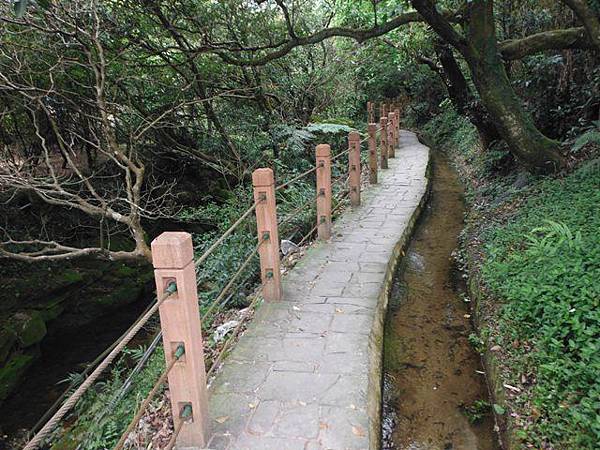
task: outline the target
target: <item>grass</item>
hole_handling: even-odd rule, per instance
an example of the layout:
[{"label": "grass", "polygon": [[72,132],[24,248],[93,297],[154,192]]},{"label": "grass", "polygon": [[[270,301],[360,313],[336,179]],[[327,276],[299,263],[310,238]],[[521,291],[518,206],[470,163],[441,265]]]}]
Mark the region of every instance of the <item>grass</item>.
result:
[{"label": "grass", "polygon": [[475,267],[468,268],[478,274],[486,290],[486,300],[490,305],[481,319],[480,328],[492,331],[488,337],[471,340],[499,346],[503,350],[494,354],[501,364],[500,381],[518,388],[518,393],[508,391],[506,408],[510,415],[513,437],[518,447],[554,449],[593,449],[600,440],[600,174],[598,160],[591,160],[569,175],[555,178],[526,176],[526,183],[516,183],[518,176],[514,167],[501,173],[497,169],[499,161],[504,160],[505,151],[500,148],[482,153],[478,148],[477,136],[472,126],[449,108],[426,125],[425,130],[441,148],[449,149],[466,183],[469,211],[464,241]]}]

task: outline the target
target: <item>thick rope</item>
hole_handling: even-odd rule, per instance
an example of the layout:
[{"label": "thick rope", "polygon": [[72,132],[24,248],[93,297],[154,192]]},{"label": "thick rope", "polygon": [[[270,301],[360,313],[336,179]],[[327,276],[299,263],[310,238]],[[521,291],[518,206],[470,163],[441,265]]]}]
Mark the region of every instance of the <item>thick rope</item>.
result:
[{"label": "thick rope", "polygon": [[129,435],[138,424],[146,409],[160,388],[166,380],[171,370],[179,359],[179,357],[174,357],[163,373],[156,382],[149,393],[141,404],[136,414],[115,446],[113,450],[122,450]]},{"label": "thick rope", "polygon": [[314,167],[296,176],[284,183],[280,185],[275,187],[275,191],[278,191],[307,176],[317,170],[317,166]]},{"label": "thick rope", "polygon": [[[238,324],[231,334],[230,336],[221,349],[215,360],[214,360],[209,369],[206,376],[208,380],[220,363],[226,351],[231,343],[239,333],[243,324],[247,321],[249,316],[245,316]],[[247,309],[253,309],[260,298],[257,295]]]},{"label": "thick rope", "polygon": [[255,209],[258,203],[256,201],[251,207],[246,210],[242,216],[223,233],[220,238],[215,241],[200,257],[196,260],[195,265],[197,267],[206,260],[227,237],[252,213]]},{"label": "thick rope", "polygon": [[168,298],[174,292],[165,292],[157,300],[151,308],[142,316],[138,320],[135,324],[117,345],[113,349],[108,355],[89,376],[63,404],[44,426],[40,430],[26,445],[22,450],[33,450],[38,448],[44,439],[54,428],[93,384],[101,374],[112,362],[150,318],[158,309],[162,302]]},{"label": "thick rope", "polygon": [[287,214],[285,217],[278,225],[280,227],[288,223],[297,217],[296,215],[300,212],[310,204],[316,201],[317,195],[313,195],[304,203]]},{"label": "thick rope", "polygon": [[239,276],[240,276],[253,259],[260,248],[260,246],[268,239],[262,239],[251,252],[234,275],[232,277],[226,286],[222,289],[220,293],[207,310],[204,314],[204,317],[206,317],[213,311],[216,306],[225,296]]}]

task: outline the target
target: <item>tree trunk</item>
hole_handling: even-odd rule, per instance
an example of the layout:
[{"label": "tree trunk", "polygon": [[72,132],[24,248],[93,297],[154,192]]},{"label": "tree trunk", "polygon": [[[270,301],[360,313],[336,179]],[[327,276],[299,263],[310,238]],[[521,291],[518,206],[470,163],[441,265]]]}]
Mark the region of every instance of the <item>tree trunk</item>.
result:
[{"label": "tree trunk", "polygon": [[559,152],[559,143],[546,137],[536,128],[530,115],[525,110],[510,84],[497,44],[492,0],[479,0],[468,3],[466,22],[467,36],[463,36],[439,13],[431,0],[412,0],[412,4],[439,36],[458,50],[463,56],[469,66],[475,86],[480,96],[483,105],[489,113],[500,135],[508,145],[515,157],[530,170],[546,173],[556,171],[564,166],[565,161]]},{"label": "tree trunk", "polygon": [[458,63],[455,58],[451,48],[443,42],[438,42],[434,45],[434,49],[440,61],[444,73],[447,80],[446,84],[449,96],[458,113],[467,117],[476,128],[478,132],[482,146],[485,150],[492,143],[501,138],[495,125],[491,120],[488,114],[477,99],[473,95]]},{"label": "tree trunk", "polygon": [[511,85],[497,46],[492,0],[471,2],[468,26],[468,50],[464,55],[472,74],[474,83],[480,95],[483,104],[494,120],[499,133],[509,146],[512,153],[528,168],[545,173],[553,172],[563,167],[565,162],[559,151],[559,143],[543,135],[535,126],[530,114],[526,112]]}]

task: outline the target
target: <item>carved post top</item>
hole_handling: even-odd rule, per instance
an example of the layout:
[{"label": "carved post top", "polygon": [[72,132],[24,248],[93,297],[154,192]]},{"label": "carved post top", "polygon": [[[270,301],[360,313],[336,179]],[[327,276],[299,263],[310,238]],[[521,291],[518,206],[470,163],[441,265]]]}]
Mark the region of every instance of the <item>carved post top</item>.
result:
[{"label": "carved post top", "polygon": [[348,136],[348,140],[351,142],[357,141],[360,142],[360,134],[356,131],[351,131]]},{"label": "carved post top", "polygon": [[181,269],[187,266],[193,259],[193,249],[192,238],[190,234],[186,232],[164,232],[153,240],[151,244],[153,266],[157,269]]},{"label": "carved post top", "polygon": [[329,144],[320,144],[316,146],[316,156],[319,157],[330,157],[331,153],[331,149]]},{"label": "carved post top", "polygon": [[258,187],[268,187],[274,185],[274,177],[273,170],[269,168],[259,168],[254,171],[252,175],[253,186]]},{"label": "carved post top", "polygon": [[375,123],[369,123],[368,126],[368,130],[369,134],[374,134],[376,132],[377,128],[377,124]]},{"label": "carved post top", "polygon": [[386,118],[385,116],[380,118],[380,123],[382,127],[385,127],[387,124],[387,120],[388,122],[387,116]]}]

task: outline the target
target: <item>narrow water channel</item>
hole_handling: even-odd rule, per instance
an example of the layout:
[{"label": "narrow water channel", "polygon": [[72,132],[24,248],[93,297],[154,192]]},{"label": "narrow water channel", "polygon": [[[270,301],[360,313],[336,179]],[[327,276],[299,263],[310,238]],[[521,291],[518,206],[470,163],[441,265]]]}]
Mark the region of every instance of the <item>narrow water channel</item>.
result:
[{"label": "narrow water channel", "polygon": [[436,152],[433,156],[432,196],[415,231],[413,238],[395,277],[385,330],[383,448],[402,450],[498,450],[490,409],[484,402],[489,400],[479,355],[470,347],[468,337],[472,330],[469,318],[469,309],[464,300],[464,283],[453,262],[452,253],[457,247],[458,236],[463,226],[464,205],[462,188],[455,172],[451,169],[445,156]]}]

